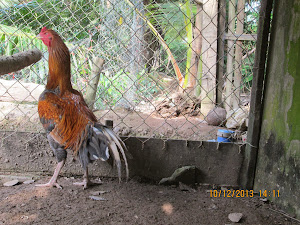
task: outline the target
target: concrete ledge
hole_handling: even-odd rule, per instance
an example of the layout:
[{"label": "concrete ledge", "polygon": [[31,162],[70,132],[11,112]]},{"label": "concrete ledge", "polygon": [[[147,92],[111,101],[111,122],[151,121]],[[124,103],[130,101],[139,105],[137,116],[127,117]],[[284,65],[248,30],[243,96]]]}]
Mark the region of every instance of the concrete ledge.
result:
[{"label": "concrete ledge", "polygon": [[[189,165],[194,165],[201,171],[197,177],[198,182],[212,184],[239,186],[239,180],[244,154],[244,145],[240,148],[236,144],[228,143],[205,142],[193,141],[152,139],[132,137],[123,137],[131,155],[129,159],[130,173],[131,177],[136,175],[159,181],[161,178],[170,176],[178,167]],[[0,132],[2,143],[0,147],[0,172],[31,172],[43,174],[52,174],[56,164],[56,160],[48,144],[45,134],[35,133],[11,132]],[[110,167],[107,163],[99,161],[90,166],[90,173],[94,176],[115,176],[115,170]],[[62,174],[67,175],[82,175],[82,170],[78,161],[73,163],[72,154],[69,154],[66,165],[63,170]]]}]

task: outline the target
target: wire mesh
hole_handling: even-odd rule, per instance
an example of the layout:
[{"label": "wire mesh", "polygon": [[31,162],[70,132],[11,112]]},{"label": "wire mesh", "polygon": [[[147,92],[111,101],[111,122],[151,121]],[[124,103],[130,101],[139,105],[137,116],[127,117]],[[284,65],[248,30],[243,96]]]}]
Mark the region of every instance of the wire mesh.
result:
[{"label": "wire mesh", "polygon": [[[236,131],[234,137],[241,140],[247,128],[247,120],[249,112],[256,39],[260,1],[248,0],[187,0],[180,1],[158,0],[100,0],[80,0],[72,1],[58,0],[8,1],[0,0],[0,55],[5,56],[33,48],[37,48],[44,52],[44,58],[34,65],[0,77],[0,131],[18,131],[43,132],[37,112],[38,97],[47,81],[48,65],[48,55],[46,46],[35,37],[45,25],[59,33],[70,50],[73,87],[81,91],[101,122],[106,119],[112,119],[117,132],[122,136],[153,137],[168,139],[217,140],[217,136],[226,139],[219,139],[227,142],[228,130]],[[104,65],[99,64],[99,57],[105,61]]]}]

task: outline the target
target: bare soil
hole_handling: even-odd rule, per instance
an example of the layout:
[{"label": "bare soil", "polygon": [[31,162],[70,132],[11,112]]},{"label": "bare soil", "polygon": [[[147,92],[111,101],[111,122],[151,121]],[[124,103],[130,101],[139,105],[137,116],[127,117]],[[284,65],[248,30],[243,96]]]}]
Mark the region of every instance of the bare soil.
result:
[{"label": "bare soil", "polygon": [[[60,178],[59,183],[63,185],[63,189],[34,187],[34,184],[22,184],[11,187],[0,187],[0,223],[5,224],[82,224],[185,224],[203,224],[207,225],[212,224],[232,224],[227,215],[234,212],[243,214],[240,224],[260,224],[264,225],[273,224],[300,224],[278,213],[274,205],[262,201],[256,195],[252,198],[236,198],[210,197],[209,191],[211,188],[207,186],[199,186],[188,191],[181,191],[179,187],[173,186],[159,186],[155,184],[143,182],[137,179],[124,183],[119,184],[117,180],[112,178],[105,178],[102,185],[94,186],[86,190],[72,184],[72,183],[80,179],[74,178]],[[97,201],[89,198],[98,191],[106,191],[98,196],[104,199]],[[40,183],[48,181],[49,177],[44,177],[35,183]]]},{"label": "bare soil", "polygon": [[[167,97],[163,94],[159,95],[151,102],[142,102],[133,109],[128,110],[121,107],[115,107],[109,110],[99,110],[95,112],[98,119],[103,123],[107,120],[113,120],[114,124],[119,135],[124,136],[154,137],[161,138],[199,140],[204,140],[215,139],[218,127],[210,126],[205,121],[203,116],[200,112],[200,103],[198,99],[193,99],[185,95],[175,92]],[[31,83],[26,83],[15,80],[7,81],[0,78],[0,130],[5,131],[15,131],[32,132],[43,131],[37,112],[37,103],[40,93],[44,90],[44,86]]]},{"label": "bare soil", "polygon": [[[180,115],[176,117],[172,116],[167,116],[157,115],[157,113],[132,111],[120,108],[109,110],[97,110],[95,113],[100,122],[105,123],[105,120],[112,120],[117,133],[122,136],[154,137],[159,138],[181,139],[196,140],[204,140],[215,139],[216,137],[218,127],[209,125],[199,116]],[[5,131],[37,132],[44,132],[38,117],[37,109],[37,105],[27,104],[20,104],[8,102],[0,102],[0,130]]]}]

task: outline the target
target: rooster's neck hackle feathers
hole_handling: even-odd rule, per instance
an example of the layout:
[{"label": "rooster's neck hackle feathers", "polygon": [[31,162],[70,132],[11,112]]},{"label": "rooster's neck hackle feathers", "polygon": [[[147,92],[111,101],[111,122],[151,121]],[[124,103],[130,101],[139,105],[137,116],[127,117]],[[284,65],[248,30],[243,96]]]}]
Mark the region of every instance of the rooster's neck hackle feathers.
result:
[{"label": "rooster's neck hackle feathers", "polygon": [[49,75],[46,87],[48,89],[56,89],[58,86],[62,95],[65,91],[72,91],[73,89],[71,83],[71,74],[70,55],[69,51],[67,47],[64,43],[60,36],[54,31],[52,30],[48,30],[52,35],[51,47],[48,47],[49,57]]}]

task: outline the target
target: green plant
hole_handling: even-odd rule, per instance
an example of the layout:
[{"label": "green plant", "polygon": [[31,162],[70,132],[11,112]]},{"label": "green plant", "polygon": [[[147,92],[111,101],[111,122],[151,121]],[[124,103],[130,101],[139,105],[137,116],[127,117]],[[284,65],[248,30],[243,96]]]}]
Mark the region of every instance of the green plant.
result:
[{"label": "green plant", "polygon": [[[150,28],[151,30],[160,41],[162,46],[166,52],[169,58],[171,59],[174,70],[180,84],[181,85],[182,85],[183,79],[183,77],[179,67],[178,66],[177,62],[170,49],[168,45],[160,34],[156,29],[155,27],[151,22],[151,20],[148,20],[144,15],[143,17],[142,13],[135,8],[135,9],[139,15],[146,23]],[[134,7],[132,3],[128,0],[126,2],[132,7]]]},{"label": "green plant", "polygon": [[[129,72],[125,72],[124,70],[121,70],[114,74],[115,75],[110,75],[108,71],[107,71],[100,75],[99,84],[97,90],[96,103],[95,101],[96,108],[103,109],[108,107],[112,107],[119,103],[125,93],[129,89],[128,85],[130,82],[130,76]],[[138,97],[134,101],[138,102],[147,98],[152,98],[154,93],[158,91],[159,86],[155,82],[155,81],[150,78],[144,70],[138,74],[136,83],[134,84],[136,88],[137,94]]]}]

